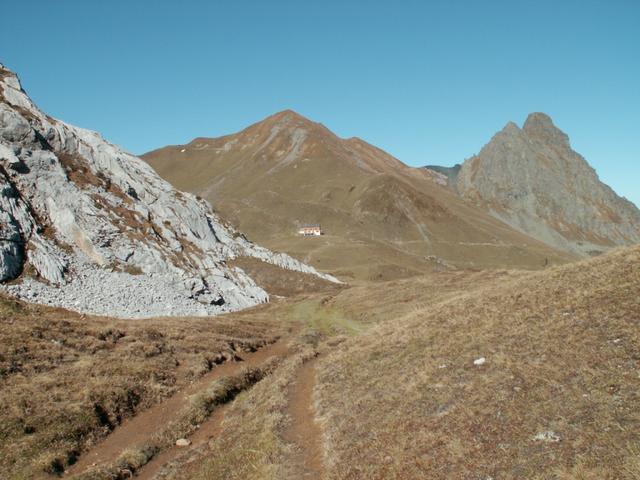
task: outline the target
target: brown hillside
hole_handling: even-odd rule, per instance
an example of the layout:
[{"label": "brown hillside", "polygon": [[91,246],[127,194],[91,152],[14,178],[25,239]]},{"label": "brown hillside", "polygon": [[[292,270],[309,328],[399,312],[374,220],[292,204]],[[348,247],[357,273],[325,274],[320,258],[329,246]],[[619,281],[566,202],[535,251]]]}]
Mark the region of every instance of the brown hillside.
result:
[{"label": "brown hillside", "polygon": [[[640,246],[581,262],[537,272],[498,270],[478,271],[458,270],[302,295],[215,319],[151,319],[135,322],[83,316],[58,309],[30,306],[0,296],[0,413],[0,477],[31,478],[68,468],[67,478],[170,478],[283,479],[316,478],[338,479],[499,478],[636,480],[640,474],[640,416],[638,367],[640,304]],[[192,442],[188,448],[173,446],[181,436]]]},{"label": "brown hillside", "polygon": [[640,338],[640,248],[636,247],[594,259],[533,274],[502,277],[485,283],[483,287],[421,308],[364,333],[318,363],[317,411],[325,430],[327,476],[331,479],[499,478],[504,479],[640,479],[640,378],[638,374]]},{"label": "brown hillside", "polygon": [[391,282],[362,284],[323,298],[302,298],[277,312],[281,320],[301,323],[318,356],[292,357],[267,381],[238,397],[224,414],[224,422],[209,443],[192,448],[162,468],[162,479],[333,479],[476,479],[637,480],[640,476],[640,409],[638,363],[640,307],[640,247],[636,247],[589,260],[540,272],[504,271],[444,272]]},{"label": "brown hillside", "polygon": [[262,307],[214,320],[206,318],[171,318],[149,319],[139,322],[81,315],[61,309],[27,304],[0,295],[0,478],[40,478],[44,472],[59,474],[94,444],[110,434],[123,422],[169,397],[186,386],[206,377],[220,365],[235,361],[275,341],[282,331]]},{"label": "brown hillside", "polygon": [[[218,211],[252,239],[274,249],[285,251],[317,267],[346,278],[387,279],[410,276],[449,264],[466,267],[488,267],[501,266],[538,268],[549,262],[563,262],[570,258],[516,231],[437,184],[428,170],[411,168],[381,150],[357,138],[341,139],[320,124],[312,122],[291,111],[283,111],[236,134],[213,139],[199,138],[186,145],[164,147],[143,156],[161,175],[179,188],[196,193],[210,201]],[[306,223],[321,223],[327,234],[320,238],[301,238],[296,235],[297,226]]]}]

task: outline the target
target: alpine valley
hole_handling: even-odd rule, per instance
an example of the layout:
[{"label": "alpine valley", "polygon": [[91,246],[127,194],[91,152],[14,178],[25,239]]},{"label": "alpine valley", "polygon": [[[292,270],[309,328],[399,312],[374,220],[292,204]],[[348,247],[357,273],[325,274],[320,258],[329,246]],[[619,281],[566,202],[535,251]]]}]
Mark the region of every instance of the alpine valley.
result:
[{"label": "alpine valley", "polygon": [[640,471],[640,211],[605,185],[545,113],[531,113],[521,128],[511,121],[475,155],[455,167],[411,167],[360,138],[340,139],[326,127],[287,109],[234,134],[163,147],[137,158],[90,131],[51,118],[31,101],[14,72],[0,65],[0,478],[261,480],[476,479],[639,480]]}]

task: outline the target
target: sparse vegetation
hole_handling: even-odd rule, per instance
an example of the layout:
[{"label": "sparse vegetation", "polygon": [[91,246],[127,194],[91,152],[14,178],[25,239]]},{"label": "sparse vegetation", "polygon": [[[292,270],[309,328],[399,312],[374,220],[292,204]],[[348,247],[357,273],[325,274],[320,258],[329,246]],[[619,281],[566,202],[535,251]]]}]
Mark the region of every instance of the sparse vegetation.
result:
[{"label": "sparse vegetation", "polygon": [[131,275],[141,275],[145,272],[139,267],[134,265],[129,264],[125,264],[123,268],[123,271],[130,274]]},{"label": "sparse vegetation", "polygon": [[329,282],[314,275],[284,269],[279,267],[254,258],[244,257],[239,257],[229,262],[230,266],[238,267],[245,271],[251,278],[271,295],[286,297],[290,297],[308,292],[320,292],[335,293],[345,287],[340,285]]},{"label": "sparse vegetation", "polygon": [[288,420],[286,415],[288,387],[295,378],[296,371],[303,362],[314,355],[314,350],[310,347],[306,347],[286,361],[267,382],[262,382],[251,390],[239,396],[237,400],[226,413],[223,431],[209,449],[202,452],[202,463],[187,472],[176,470],[164,473],[168,478],[192,478],[200,480],[215,478],[236,480],[262,479],[260,480],[291,478],[292,468],[286,461],[292,447],[284,442],[279,433]]},{"label": "sparse vegetation", "polygon": [[[549,271],[488,282],[473,292],[437,302],[365,332],[319,362],[319,401],[327,448],[327,478],[343,479],[358,478],[603,478],[634,478],[638,458],[629,447],[640,445],[638,350],[640,342],[640,247]],[[486,363],[473,361],[483,357]]]},{"label": "sparse vegetation", "polygon": [[[232,223],[252,240],[273,250],[285,252],[315,267],[344,279],[383,281],[419,276],[438,269],[427,257],[434,255],[459,267],[499,268],[504,267],[539,269],[545,265],[545,259],[554,264],[566,262],[574,258],[523,235],[458,197],[455,193],[436,184],[426,170],[410,168],[383,151],[358,139],[341,139],[325,128],[291,111],[283,111],[236,134],[220,138],[195,140],[188,146],[170,146],[147,153],[142,157],[162,176],[179,189],[201,195],[218,209],[221,216]],[[321,223],[326,236],[302,239],[297,233],[298,223]]]},{"label": "sparse vegetation", "polygon": [[215,408],[233,400],[238,394],[261,380],[272,372],[278,366],[279,358],[271,358],[260,367],[246,368],[239,373],[235,375],[217,380],[205,390],[192,397],[186,409],[180,412],[163,427],[149,438],[146,442],[124,451],[113,464],[103,465],[75,476],[79,480],[125,478],[131,474],[136,472],[145,465],[157,454],[173,445],[177,438],[187,437],[195,431],[202,422],[206,421]]},{"label": "sparse vegetation", "polygon": [[[4,298],[2,304],[2,447],[2,473],[10,478],[26,478],[43,470],[57,473],[128,417],[135,415],[211,370],[221,356],[263,345],[275,331],[290,337],[289,356],[259,369],[271,373],[262,382],[254,370],[227,376],[202,389],[158,431],[120,453],[112,462],[84,472],[84,478],[118,478],[140,470],[180,437],[188,437],[229,399],[213,439],[174,453],[169,462],[158,465],[153,478],[300,479],[305,473],[295,459],[301,447],[285,440],[290,419],[288,391],[297,380],[301,364],[319,353],[314,403],[324,446],[324,476],[329,479],[458,478],[639,479],[640,379],[638,375],[640,304],[640,250],[637,246],[584,262],[533,273],[513,271],[444,271],[421,277],[299,295],[242,313],[207,319],[171,319],[130,322],[84,317],[59,310],[29,306]],[[80,388],[69,396],[71,382]]]},{"label": "sparse vegetation", "polygon": [[63,310],[25,304],[0,295],[0,478],[32,478],[42,471],[57,473],[73,462],[87,448],[109,433],[125,419],[166,398],[182,386],[199,377],[215,366],[216,356],[223,354],[230,358],[238,351],[255,349],[272,340],[279,330],[261,311],[212,320],[203,318],[163,319],[134,322],[95,317],[88,317]]}]

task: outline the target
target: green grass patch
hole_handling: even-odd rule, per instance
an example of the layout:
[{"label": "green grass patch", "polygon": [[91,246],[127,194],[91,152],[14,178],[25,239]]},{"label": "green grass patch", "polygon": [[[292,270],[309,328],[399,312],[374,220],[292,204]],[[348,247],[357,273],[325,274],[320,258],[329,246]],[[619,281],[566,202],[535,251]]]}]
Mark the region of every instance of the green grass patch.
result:
[{"label": "green grass patch", "polygon": [[334,307],[323,305],[320,300],[308,300],[295,304],[288,316],[291,321],[302,323],[308,328],[316,331],[324,335],[330,336],[340,334],[355,335],[366,330],[366,326],[350,318],[342,311]]}]

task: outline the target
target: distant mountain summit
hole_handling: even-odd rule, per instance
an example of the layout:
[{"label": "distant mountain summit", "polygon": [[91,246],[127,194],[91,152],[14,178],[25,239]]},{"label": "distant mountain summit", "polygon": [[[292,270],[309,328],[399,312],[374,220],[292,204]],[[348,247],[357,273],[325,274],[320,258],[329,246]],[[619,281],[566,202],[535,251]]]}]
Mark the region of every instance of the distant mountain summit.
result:
[{"label": "distant mountain summit", "polygon": [[[551,262],[563,261],[569,258],[496,220],[481,209],[475,208],[438,183],[442,175],[426,170],[409,167],[391,155],[359,138],[340,138],[323,125],[312,121],[289,109],[270,116],[234,134],[216,138],[197,138],[187,144],[164,147],[141,156],[165,178],[181,189],[195,193],[212,202],[221,214],[253,239],[271,248],[284,251],[326,271],[347,277],[385,280],[419,274],[451,264],[467,267],[499,266],[542,267],[547,259]],[[324,235],[315,239],[298,237],[299,226],[309,224],[321,224]]]},{"label": "distant mountain summit", "polygon": [[600,181],[596,173],[582,156],[571,149],[569,137],[554,125],[550,117],[543,113],[531,113],[521,129],[511,121],[483,147],[479,154],[465,161],[455,176],[450,178],[458,193],[515,228],[554,247],[581,255],[598,253],[615,246],[640,243],[640,212],[634,204],[619,196],[609,187]]},{"label": "distant mountain summit", "polygon": [[239,257],[252,257],[284,268],[312,274],[331,281],[336,280],[284,254],[278,254],[253,244],[214,213],[207,202],[191,194],[180,192],[159,177],[148,164],[104,140],[99,134],[69,125],[42,113],[24,92],[16,75],[0,64],[0,282],[15,281],[0,288],[28,301],[61,306],[85,312],[127,317],[170,315],[214,314],[248,307],[267,301],[268,295],[241,269],[230,266],[228,262]]}]

